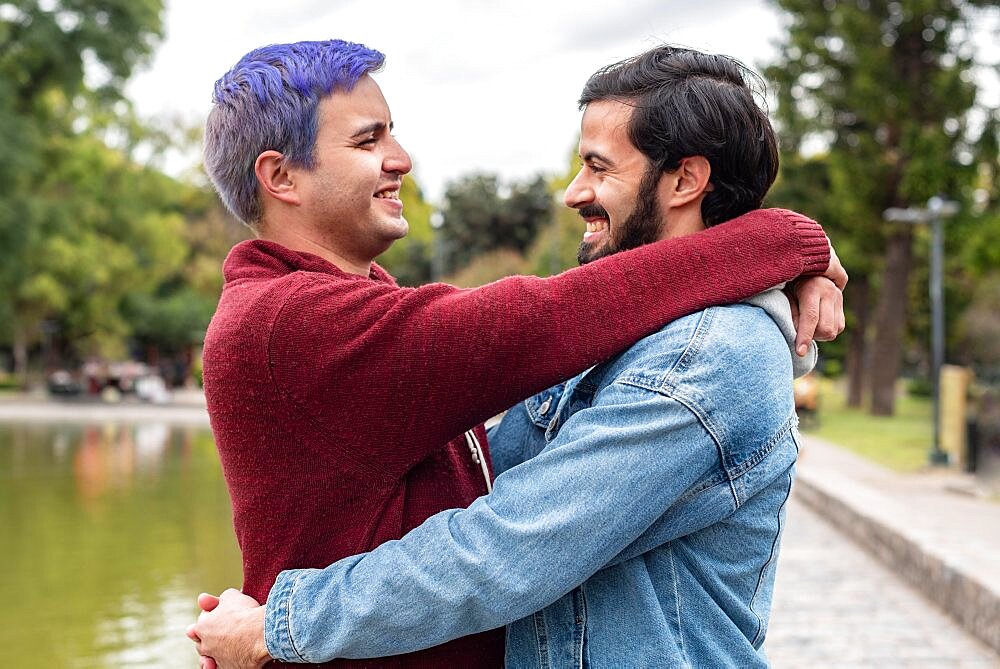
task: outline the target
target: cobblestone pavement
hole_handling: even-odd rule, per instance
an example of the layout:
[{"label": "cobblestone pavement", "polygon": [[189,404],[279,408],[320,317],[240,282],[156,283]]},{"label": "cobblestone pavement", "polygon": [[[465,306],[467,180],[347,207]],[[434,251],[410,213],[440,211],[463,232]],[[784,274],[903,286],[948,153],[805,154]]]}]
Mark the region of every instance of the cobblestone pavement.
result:
[{"label": "cobblestone pavement", "polygon": [[977,669],[1000,668],[1000,656],[962,630],[943,613],[825,521],[793,498],[790,504],[779,564],[771,621],[765,647],[775,669],[876,668]]}]

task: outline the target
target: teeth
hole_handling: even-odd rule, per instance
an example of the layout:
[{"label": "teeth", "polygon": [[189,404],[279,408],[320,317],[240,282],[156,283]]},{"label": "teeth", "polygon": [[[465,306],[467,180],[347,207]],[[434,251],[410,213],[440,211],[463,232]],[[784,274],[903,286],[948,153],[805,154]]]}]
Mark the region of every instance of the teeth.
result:
[{"label": "teeth", "polygon": [[394,190],[392,191],[383,191],[375,194],[375,197],[381,199],[399,199],[399,190]]},{"label": "teeth", "polygon": [[608,225],[606,221],[599,221],[591,222],[587,221],[586,224],[586,231],[592,233],[600,231],[607,229]]}]

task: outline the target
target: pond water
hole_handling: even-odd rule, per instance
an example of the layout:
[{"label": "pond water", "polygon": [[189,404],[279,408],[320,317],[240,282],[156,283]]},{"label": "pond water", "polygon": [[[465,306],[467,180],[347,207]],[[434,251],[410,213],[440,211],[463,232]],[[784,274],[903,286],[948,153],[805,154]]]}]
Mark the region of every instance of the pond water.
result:
[{"label": "pond water", "polygon": [[136,424],[37,425],[0,423],[0,602],[0,643],[11,666],[62,667],[197,667],[193,646],[184,636],[184,630],[197,616],[196,595],[203,591],[215,592],[241,584],[240,558],[231,525],[230,506],[210,431],[207,427],[173,426],[158,423]]}]

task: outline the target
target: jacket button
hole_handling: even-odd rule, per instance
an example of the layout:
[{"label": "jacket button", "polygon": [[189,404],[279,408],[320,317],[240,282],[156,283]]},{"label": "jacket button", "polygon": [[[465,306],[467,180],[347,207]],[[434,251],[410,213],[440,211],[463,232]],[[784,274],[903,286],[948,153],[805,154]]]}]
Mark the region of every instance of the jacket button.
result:
[{"label": "jacket button", "polygon": [[550,407],[551,403],[551,398],[547,398],[539,407],[539,411],[541,415],[545,415],[548,411]]}]

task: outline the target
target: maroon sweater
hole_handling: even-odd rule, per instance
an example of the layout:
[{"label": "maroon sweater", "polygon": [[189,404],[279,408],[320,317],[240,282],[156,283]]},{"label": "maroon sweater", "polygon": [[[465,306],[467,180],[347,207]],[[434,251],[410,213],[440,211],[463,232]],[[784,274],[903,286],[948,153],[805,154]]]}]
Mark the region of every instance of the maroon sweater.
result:
[{"label": "maroon sweater", "polygon": [[[402,289],[377,265],[368,277],[347,274],[319,257],[260,240],[237,244],[224,262],[225,285],[204,346],[204,383],[212,425],[232,501],[235,529],[243,554],[244,592],[264,601],[278,573],[284,568],[317,568],[400,537],[439,510],[465,506],[487,491],[483,474],[462,434],[515,402],[590,367],[682,315],[716,304],[736,301],[797,276],[825,271],[829,257],[827,239],[817,224],[789,211],[761,210],[695,235],[619,253],[548,279],[514,276],[471,291],[440,284]],[[501,667],[503,659],[504,630],[494,630],[415,653],[371,661],[336,661],[330,667]],[[482,426],[474,428],[484,445]]]}]

